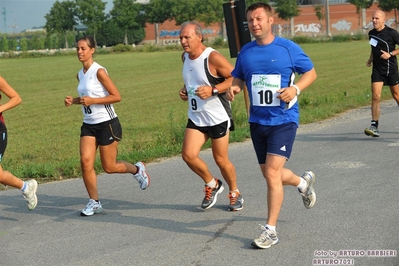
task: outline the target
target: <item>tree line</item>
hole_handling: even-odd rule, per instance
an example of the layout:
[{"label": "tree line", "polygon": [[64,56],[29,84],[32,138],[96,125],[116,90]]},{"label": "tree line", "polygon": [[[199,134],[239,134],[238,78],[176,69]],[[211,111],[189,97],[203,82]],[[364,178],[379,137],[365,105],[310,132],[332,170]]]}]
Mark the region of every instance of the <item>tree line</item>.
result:
[{"label": "tree line", "polygon": [[[0,38],[0,51],[7,51],[19,46],[19,50],[32,49],[67,48],[75,43],[77,38],[84,34],[92,35],[99,46],[111,46],[122,43],[126,45],[140,43],[145,37],[145,27],[147,23],[155,25],[174,20],[177,26],[188,20],[196,20],[208,25],[219,22],[222,30],[224,21],[223,6],[231,0],[150,0],[148,4],[138,3],[134,0],[114,0],[112,9],[107,13],[105,12],[106,2],[99,0],[69,0],[61,1],[57,0],[45,16],[46,22],[44,26],[46,33],[29,33]],[[299,0],[273,0],[272,4],[278,17],[285,20],[289,20],[300,15]],[[375,1],[382,11],[391,11],[399,7],[399,0],[347,0],[351,4],[355,5],[359,15],[362,8],[368,9]],[[312,0],[316,16],[322,21],[324,17],[324,6],[325,0]],[[260,0],[245,0],[246,7]],[[78,25],[83,25],[87,28],[83,31],[77,31]],[[267,0],[261,2],[269,2]]]}]

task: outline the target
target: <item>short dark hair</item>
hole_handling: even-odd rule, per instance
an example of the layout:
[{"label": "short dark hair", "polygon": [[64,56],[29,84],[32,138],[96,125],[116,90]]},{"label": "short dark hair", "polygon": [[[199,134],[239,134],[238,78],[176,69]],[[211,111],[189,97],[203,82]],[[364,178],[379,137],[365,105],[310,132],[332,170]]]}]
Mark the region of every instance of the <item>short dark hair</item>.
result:
[{"label": "short dark hair", "polygon": [[90,48],[96,48],[96,43],[93,37],[91,36],[84,36],[80,38],[79,37],[78,42],[82,40],[85,40]]},{"label": "short dark hair", "polygon": [[266,12],[266,13],[269,17],[273,15],[273,11],[272,7],[268,4],[260,2],[256,3],[255,3],[249,6],[246,11],[246,15],[249,11],[253,11],[259,8],[263,8]]}]

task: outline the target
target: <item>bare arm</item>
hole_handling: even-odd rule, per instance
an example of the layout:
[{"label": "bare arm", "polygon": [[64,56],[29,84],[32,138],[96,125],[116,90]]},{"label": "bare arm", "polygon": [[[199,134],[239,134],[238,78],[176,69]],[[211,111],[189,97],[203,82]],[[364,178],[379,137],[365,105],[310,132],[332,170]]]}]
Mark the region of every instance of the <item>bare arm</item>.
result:
[{"label": "bare arm", "polygon": [[99,69],[97,72],[97,77],[98,79],[106,89],[108,91],[109,95],[105,97],[99,98],[94,98],[87,96],[80,97],[80,103],[85,106],[88,106],[94,104],[112,104],[121,101],[121,97],[119,92],[109,76],[104,69]]},{"label": "bare arm", "polygon": [[[231,85],[233,78],[231,74],[233,67],[227,59],[223,55],[216,51],[213,51],[209,56],[208,60],[209,70],[212,75],[225,78],[225,80],[215,86],[219,93],[223,93],[227,91]],[[201,99],[205,99],[212,96],[213,89],[212,86],[201,86],[196,92]]]},{"label": "bare arm", "polygon": [[13,108],[18,105],[22,102],[22,100],[18,93],[9,85],[5,79],[0,76],[0,91],[4,93],[9,99],[5,104],[0,105],[0,113]]},{"label": "bare arm", "polygon": [[245,81],[238,78],[233,78],[232,84],[228,90],[226,95],[228,100],[230,101],[234,101],[234,99],[235,95],[239,93],[241,90],[245,89]]},{"label": "bare arm", "polygon": [[294,87],[296,86],[301,92],[313,83],[317,76],[316,72],[314,68],[311,69],[311,70],[302,74],[299,80],[295,83],[295,86],[286,87],[279,90],[277,91],[281,94],[277,97],[279,98],[285,102],[289,102],[294,99],[297,94],[297,89]]},{"label": "bare arm", "polygon": [[371,50],[369,58],[366,63],[366,66],[370,67],[372,65],[373,59],[373,55]]},{"label": "bare arm", "polygon": [[[187,90],[185,84],[179,91],[179,95],[180,97],[183,101],[187,101],[188,99]],[[181,59],[184,64],[184,56],[185,52],[183,52],[181,56]]]},{"label": "bare arm", "polygon": [[[66,107],[68,107],[72,105],[73,104],[80,104],[80,97],[73,98],[72,96],[66,96],[65,100],[64,98],[64,103]],[[79,81],[78,75],[77,73],[76,78]]]}]

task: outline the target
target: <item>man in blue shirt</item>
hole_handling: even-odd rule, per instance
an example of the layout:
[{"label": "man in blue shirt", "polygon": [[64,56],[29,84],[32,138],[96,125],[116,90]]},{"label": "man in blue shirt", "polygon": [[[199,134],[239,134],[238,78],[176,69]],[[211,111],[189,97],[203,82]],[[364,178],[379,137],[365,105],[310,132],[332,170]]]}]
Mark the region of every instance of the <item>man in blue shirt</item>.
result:
[{"label": "man in blue shirt", "polygon": [[[290,157],[299,121],[299,113],[297,99],[301,91],[310,85],[316,78],[316,73],[312,62],[299,46],[293,42],[273,35],[272,30],[273,18],[272,9],[268,4],[256,3],[248,7],[246,12],[249,29],[255,40],[243,46],[237,58],[235,68],[232,72],[233,82],[228,92],[228,99],[232,101],[237,93],[246,88],[248,92],[250,103],[250,114],[249,118],[251,137],[261,170],[267,184],[267,195],[268,217],[265,226],[261,225],[262,231],[260,236],[253,241],[252,245],[261,248],[268,248],[277,243],[276,225],[284,197],[283,185],[296,186],[301,194],[306,208],[312,208],[316,201],[316,195],[313,186],[316,177],[312,171],[306,171],[301,177],[296,175],[290,170],[284,167],[285,163]],[[294,85],[295,73],[301,74],[300,78]]]}]

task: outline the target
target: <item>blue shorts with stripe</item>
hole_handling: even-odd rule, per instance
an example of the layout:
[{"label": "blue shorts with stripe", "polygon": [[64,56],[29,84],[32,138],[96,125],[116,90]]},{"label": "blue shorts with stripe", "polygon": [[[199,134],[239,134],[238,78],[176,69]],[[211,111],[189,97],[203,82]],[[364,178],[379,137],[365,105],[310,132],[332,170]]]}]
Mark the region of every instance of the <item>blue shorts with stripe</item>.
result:
[{"label": "blue shorts with stripe", "polygon": [[255,123],[250,123],[250,130],[253,146],[255,150],[259,164],[265,164],[267,154],[272,154],[284,157],[288,160],[291,154],[297,130],[297,124],[292,122],[286,124],[274,126],[266,126]]}]

